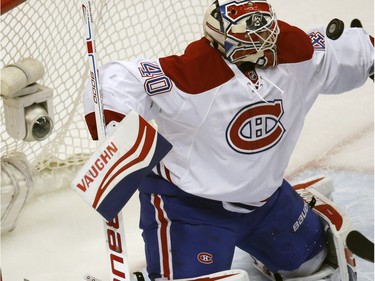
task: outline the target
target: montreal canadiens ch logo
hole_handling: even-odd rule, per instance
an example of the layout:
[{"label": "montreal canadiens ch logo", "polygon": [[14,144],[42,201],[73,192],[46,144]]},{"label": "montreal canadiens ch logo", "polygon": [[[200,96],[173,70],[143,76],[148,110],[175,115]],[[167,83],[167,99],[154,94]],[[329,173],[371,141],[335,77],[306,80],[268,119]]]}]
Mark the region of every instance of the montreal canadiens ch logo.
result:
[{"label": "montreal canadiens ch logo", "polygon": [[213,257],[210,253],[204,252],[202,252],[197,255],[198,262],[199,261],[201,263],[205,264],[209,264],[213,263]]},{"label": "montreal canadiens ch logo", "polygon": [[226,134],[227,141],[232,149],[240,153],[249,154],[253,154],[261,152],[271,148],[279,142],[284,134],[285,130],[280,120],[284,112],[282,102],[282,100],[273,100],[275,101],[265,103],[263,102],[252,104],[247,106],[237,113],[228,126]]}]

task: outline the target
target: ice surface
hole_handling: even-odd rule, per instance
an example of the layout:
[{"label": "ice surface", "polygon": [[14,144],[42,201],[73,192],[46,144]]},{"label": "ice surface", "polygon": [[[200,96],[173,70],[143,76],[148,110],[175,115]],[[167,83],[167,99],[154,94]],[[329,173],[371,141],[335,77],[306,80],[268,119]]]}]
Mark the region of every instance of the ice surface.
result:
[{"label": "ice surface", "polygon": [[[307,118],[305,128],[291,160],[286,176],[292,183],[304,178],[320,174],[331,176],[335,184],[334,200],[351,218],[354,226],[373,240],[374,234],[374,180],[373,176],[374,162],[374,141],[373,137],[374,115],[374,91],[372,82],[368,81],[364,87],[339,96],[324,96],[320,97]],[[26,278],[31,281],[68,281],[81,280],[85,273],[89,273],[104,281],[108,279],[109,266],[106,258],[105,241],[103,230],[103,222],[96,212],[90,209],[75,192],[68,187],[60,191],[35,197],[27,206],[16,229],[12,232],[2,237],[1,246],[1,267],[4,281],[22,281]],[[319,25],[325,25],[334,17],[343,19],[348,27],[352,18],[359,17],[368,31],[374,34],[374,12],[373,1],[369,0],[356,1],[290,0],[288,1],[271,1],[279,18],[301,27],[306,30]],[[123,211],[131,270],[141,270],[145,265],[141,233],[138,227],[139,206],[135,195]],[[234,266],[248,271],[252,280],[265,280],[251,266],[249,257],[241,251],[236,251]],[[357,258],[359,281],[374,281],[374,265]]]}]

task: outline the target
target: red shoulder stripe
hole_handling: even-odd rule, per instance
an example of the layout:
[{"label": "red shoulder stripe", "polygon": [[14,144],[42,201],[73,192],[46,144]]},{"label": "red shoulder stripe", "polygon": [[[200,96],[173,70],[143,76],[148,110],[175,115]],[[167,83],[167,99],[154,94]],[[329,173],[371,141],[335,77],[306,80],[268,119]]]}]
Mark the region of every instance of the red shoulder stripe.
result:
[{"label": "red shoulder stripe", "polygon": [[179,56],[170,56],[158,59],[164,73],[171,79],[180,90],[190,94],[198,94],[216,87],[226,82],[235,76],[234,74],[225,62],[218,50],[211,47],[209,41],[204,37],[199,40],[192,43],[188,46],[183,55]]},{"label": "red shoulder stripe", "polygon": [[288,63],[295,63],[305,61],[311,59],[314,51],[311,41],[309,37],[305,32],[300,29],[296,27],[279,20],[278,24],[280,28],[280,33],[277,40],[277,56],[279,64]]}]

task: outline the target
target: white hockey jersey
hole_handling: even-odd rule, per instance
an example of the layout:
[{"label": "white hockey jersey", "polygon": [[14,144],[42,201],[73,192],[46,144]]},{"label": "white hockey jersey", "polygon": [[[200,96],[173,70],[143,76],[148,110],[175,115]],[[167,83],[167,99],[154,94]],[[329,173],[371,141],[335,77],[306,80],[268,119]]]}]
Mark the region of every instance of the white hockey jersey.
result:
[{"label": "white hockey jersey", "polygon": [[[308,41],[308,48],[304,39],[291,41],[286,34],[287,25],[282,25],[279,41],[284,45],[278,48],[280,58],[287,57],[276,67],[264,69],[255,68],[244,73],[235,65],[222,58],[218,51],[210,46],[208,41],[204,38],[190,44],[182,56],[174,56],[158,59],[136,59],[129,61],[113,61],[106,64],[100,69],[100,82],[102,89],[106,121],[119,120],[131,110],[135,110],[148,120],[154,119],[158,126],[158,131],[173,144],[173,148],[160,164],[156,172],[176,185],[185,192],[206,198],[228,202],[237,202],[258,206],[267,198],[271,196],[282,183],[285,170],[304,123],[305,116],[320,93],[334,94],[351,90],[362,85],[368,77],[370,68],[373,64],[373,47],[368,35],[361,29],[346,29],[341,37],[334,41],[326,38],[324,28],[311,31],[307,37],[303,32]],[[84,106],[87,123],[93,135],[95,130],[94,108],[91,96],[91,87],[87,85],[84,92]]]}]

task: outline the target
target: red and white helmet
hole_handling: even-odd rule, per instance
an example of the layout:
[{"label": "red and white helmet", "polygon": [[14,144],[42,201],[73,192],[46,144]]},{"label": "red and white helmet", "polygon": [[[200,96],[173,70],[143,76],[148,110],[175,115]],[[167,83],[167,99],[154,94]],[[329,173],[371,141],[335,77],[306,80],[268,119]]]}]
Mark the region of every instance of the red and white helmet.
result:
[{"label": "red and white helmet", "polygon": [[276,42],[279,32],[276,16],[273,9],[269,3],[265,0],[215,0],[209,7],[206,12],[204,20],[204,29],[205,37],[209,39],[214,47],[218,49],[231,63],[243,62],[249,62],[262,67],[273,66],[277,64],[276,47]]}]

